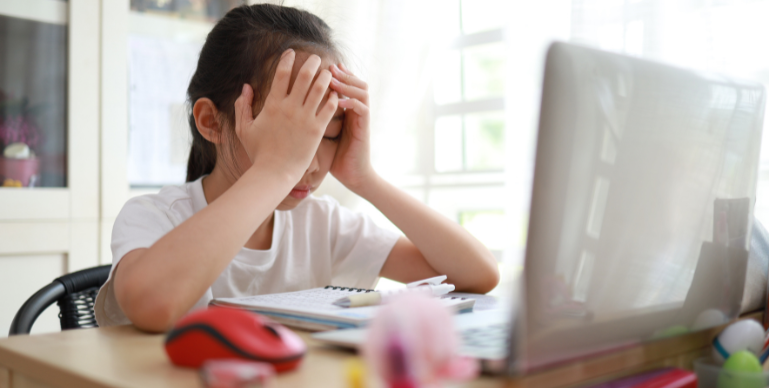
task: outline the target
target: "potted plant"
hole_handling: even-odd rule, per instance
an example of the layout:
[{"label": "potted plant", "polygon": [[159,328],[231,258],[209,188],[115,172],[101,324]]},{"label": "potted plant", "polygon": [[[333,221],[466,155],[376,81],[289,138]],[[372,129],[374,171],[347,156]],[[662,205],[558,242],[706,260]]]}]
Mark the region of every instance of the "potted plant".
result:
[{"label": "potted plant", "polygon": [[0,91],[0,146],[2,150],[0,157],[0,184],[4,187],[34,187],[39,180],[39,171],[40,163],[34,152],[40,140],[39,130],[32,118],[35,109],[29,107],[27,99],[11,99]]}]

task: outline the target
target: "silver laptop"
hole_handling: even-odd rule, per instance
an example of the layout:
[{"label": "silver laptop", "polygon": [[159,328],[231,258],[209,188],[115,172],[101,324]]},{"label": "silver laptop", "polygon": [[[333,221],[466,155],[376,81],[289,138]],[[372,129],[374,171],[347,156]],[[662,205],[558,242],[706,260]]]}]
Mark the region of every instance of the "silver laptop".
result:
[{"label": "silver laptop", "polygon": [[[463,353],[487,361],[487,366],[511,374],[518,374],[680,333],[719,324],[738,315],[743,291],[755,195],[766,92],[760,84],[680,69],[640,59],[556,42],[547,51],[523,279],[519,282],[522,306],[455,316],[456,326],[463,338]],[[314,338],[338,345],[356,346],[365,339],[365,329],[315,333]]]}]

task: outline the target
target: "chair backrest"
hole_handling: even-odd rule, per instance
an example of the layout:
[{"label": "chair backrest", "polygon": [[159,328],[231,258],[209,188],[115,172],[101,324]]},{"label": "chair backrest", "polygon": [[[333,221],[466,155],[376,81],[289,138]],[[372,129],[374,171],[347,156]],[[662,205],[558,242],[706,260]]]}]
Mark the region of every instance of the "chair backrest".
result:
[{"label": "chair backrest", "polygon": [[106,282],[112,265],[105,265],[86,269],[59,277],[33,295],[24,303],[15,316],[8,335],[28,334],[37,318],[47,307],[56,302],[60,308],[59,318],[62,330],[68,329],[97,326],[93,310],[93,306],[98,289]]}]

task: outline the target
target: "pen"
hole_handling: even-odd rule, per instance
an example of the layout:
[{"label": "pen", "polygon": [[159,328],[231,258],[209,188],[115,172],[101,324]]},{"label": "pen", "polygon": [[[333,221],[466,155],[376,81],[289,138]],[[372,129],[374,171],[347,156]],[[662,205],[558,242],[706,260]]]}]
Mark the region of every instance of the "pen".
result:
[{"label": "pen", "polygon": [[358,307],[376,305],[382,303],[384,299],[394,295],[409,292],[418,292],[433,296],[439,296],[444,295],[454,290],[455,286],[451,284],[442,284],[441,282],[446,279],[445,275],[437,277],[415,282],[408,284],[406,289],[396,290],[384,292],[370,292],[341,298],[333,302],[334,305],[342,307]]}]

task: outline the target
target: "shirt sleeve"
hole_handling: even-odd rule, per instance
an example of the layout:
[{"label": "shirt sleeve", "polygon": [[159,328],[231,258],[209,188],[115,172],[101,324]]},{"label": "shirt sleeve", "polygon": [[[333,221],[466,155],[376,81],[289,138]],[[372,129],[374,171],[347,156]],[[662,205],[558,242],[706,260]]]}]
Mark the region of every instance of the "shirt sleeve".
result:
[{"label": "shirt sleeve", "polygon": [[128,201],[119,214],[113,227],[111,247],[113,256],[113,267],[130,251],[140,248],[149,248],[159,239],[175,227],[174,223],[170,220],[167,213],[158,208],[154,201],[148,197],[137,197]]},{"label": "shirt sleeve", "polygon": [[112,279],[114,270],[124,255],[138,248],[149,248],[164,235],[174,228],[174,224],[166,213],[158,208],[151,198],[145,196],[133,198],[126,203],[116,219],[112,232],[112,241],[111,245],[113,259],[109,277],[98,293],[94,306],[95,315],[99,326],[106,326],[122,324],[129,324],[130,320],[126,317],[116,300]]},{"label": "shirt sleeve", "polygon": [[379,227],[368,217],[354,212],[334,202],[330,214],[331,230],[334,237],[332,245],[332,284],[346,287],[365,288],[374,288],[381,269],[395,244],[399,238],[401,234]]}]

